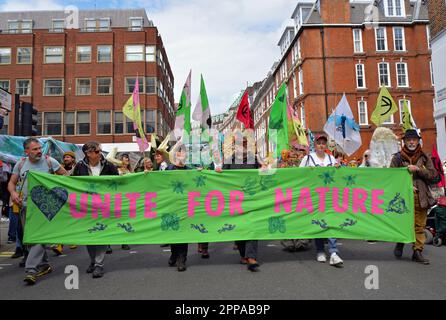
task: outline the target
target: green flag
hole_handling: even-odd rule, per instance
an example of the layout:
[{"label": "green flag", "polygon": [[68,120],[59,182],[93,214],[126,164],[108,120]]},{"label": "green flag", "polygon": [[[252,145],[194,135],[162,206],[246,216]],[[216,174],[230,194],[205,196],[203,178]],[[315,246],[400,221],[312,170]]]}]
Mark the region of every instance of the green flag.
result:
[{"label": "green flag", "polygon": [[289,149],[288,125],[287,112],[286,89],[285,82],[280,88],[278,92],[275,100],[271,108],[270,119],[269,117],[268,136],[269,142],[276,146],[273,151],[275,158],[280,154],[283,149]]},{"label": "green flag", "polygon": [[205,130],[210,130],[212,124],[211,113],[210,111],[208,98],[204,81],[202,74],[201,76],[200,95],[196,106],[194,112],[192,116],[193,120],[198,121],[201,123],[201,127],[204,133]]},{"label": "green flag", "polygon": [[402,100],[404,101],[403,103],[402,120],[401,118],[402,122],[403,131],[405,132],[408,130],[412,129],[416,129],[416,127],[414,124],[411,113],[408,106],[407,101],[408,100]]},{"label": "green flag", "polygon": [[393,114],[398,111],[398,108],[387,88],[384,85],[381,89],[379,97],[377,103],[376,107],[372,115],[371,120],[378,127],[382,125],[382,123],[390,119]]},{"label": "green flag", "polygon": [[175,135],[177,139],[182,138],[184,134],[184,130],[190,136],[191,126],[190,118],[191,110],[191,70],[183,88],[180,100],[176,114],[175,129]]}]

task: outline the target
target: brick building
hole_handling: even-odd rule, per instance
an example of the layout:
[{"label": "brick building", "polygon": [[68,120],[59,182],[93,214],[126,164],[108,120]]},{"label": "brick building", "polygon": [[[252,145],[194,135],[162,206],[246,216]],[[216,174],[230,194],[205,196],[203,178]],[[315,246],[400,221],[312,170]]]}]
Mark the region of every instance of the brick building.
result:
[{"label": "brick building", "polygon": [[[395,114],[385,125],[400,134],[401,113],[403,104],[403,100],[407,100],[415,120],[422,133],[426,150],[431,150],[436,138],[436,132],[432,114],[434,99],[434,91],[431,70],[431,53],[429,41],[427,5],[423,2],[404,0],[379,0],[370,5],[370,1],[350,0],[299,0],[292,16],[295,24],[294,37],[285,52],[281,47],[282,57],[265,80],[263,86],[258,93],[253,106],[257,139],[261,140],[265,136],[271,105],[280,86],[283,82],[287,84],[290,102],[305,126],[315,132],[321,132],[327,119],[345,93],[357,121],[360,125],[363,145],[355,156],[360,156],[368,147],[375,128],[370,119],[376,104],[381,84],[387,86],[395,101],[400,107],[400,112]],[[375,14],[372,26],[368,24],[366,12],[372,9]],[[270,149],[266,137],[261,147],[263,155]],[[285,33],[290,35],[290,29],[286,28]]]},{"label": "brick building", "polygon": [[446,160],[446,72],[446,61],[444,57],[446,56],[446,0],[428,0],[430,21],[432,53],[432,59],[436,97],[436,102],[434,112],[434,116],[437,129],[437,143],[440,156],[442,160]]},{"label": "brick building", "polygon": [[[148,18],[144,9],[134,10],[87,10],[78,12],[78,26],[72,24],[74,20],[69,20],[63,11],[7,12],[0,13],[0,86],[12,93],[19,93],[22,101],[32,102],[39,111],[39,134],[74,143],[82,143],[88,140],[97,140],[103,143],[131,142],[134,135],[133,125],[122,114],[122,107],[131,95],[138,75],[140,88],[140,96],[143,124],[147,133],[155,132],[160,136],[164,136],[172,129],[174,122],[174,101],[173,90],[174,80],[165,48],[158,30]],[[14,114],[9,114],[9,125],[2,130],[2,134],[13,134]]]}]

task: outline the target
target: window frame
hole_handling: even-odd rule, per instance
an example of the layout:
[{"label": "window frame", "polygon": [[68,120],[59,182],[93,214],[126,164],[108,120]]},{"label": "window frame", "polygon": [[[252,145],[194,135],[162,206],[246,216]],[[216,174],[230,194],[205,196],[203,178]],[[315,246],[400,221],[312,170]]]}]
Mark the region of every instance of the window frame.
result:
[{"label": "window frame", "polygon": [[8,88],[6,89],[2,87],[1,87],[2,89],[7,91],[10,92],[11,92],[11,80],[9,79],[0,79],[0,82],[8,82]]},{"label": "window frame", "polygon": [[[113,114],[112,110],[96,110],[96,135],[101,136],[106,136],[113,135],[113,127],[114,123],[113,118]],[[101,112],[105,113],[105,112],[109,113],[110,119],[110,132],[108,133],[100,133],[99,131],[99,127],[100,123],[104,123],[99,121],[99,113]]]},{"label": "window frame", "polygon": [[[125,116],[123,112],[122,111],[114,110],[113,113],[113,127],[112,129],[113,135],[125,135],[126,133],[126,125]],[[116,113],[120,113],[122,117],[122,122],[119,122],[119,124],[122,124],[122,132],[118,133],[116,131]]]},{"label": "window frame", "polygon": [[[64,136],[76,136],[76,111],[65,111],[63,117],[63,130]],[[73,123],[68,124],[66,118],[67,114],[74,114]],[[68,135],[66,126],[69,125],[73,125],[73,134],[69,134]]]},{"label": "window frame", "polygon": [[[42,135],[45,136],[57,136],[55,137],[63,136],[64,132],[63,131],[64,127],[63,116],[63,112],[61,111],[43,111],[42,113],[43,117],[42,118]],[[48,113],[55,114],[60,114],[60,134],[49,134],[47,130],[47,127],[52,126],[52,127],[56,125],[53,123],[51,123],[47,125],[46,118],[46,117]]]},{"label": "window frame", "polygon": [[[143,84],[139,83],[139,93],[141,94],[145,94],[145,77],[141,76],[136,77],[132,76],[126,76],[128,77],[124,77],[124,93],[125,95],[129,95],[133,94],[133,90],[130,92],[127,91],[127,79],[135,79],[135,85],[136,83],[136,78],[142,78],[142,83]],[[140,89],[143,88],[143,90]]]},{"label": "window frame", "polygon": [[[354,53],[357,54],[364,53],[363,42],[362,33],[362,29],[358,28],[353,28],[353,41]],[[359,41],[360,47],[360,51],[356,51],[356,42]],[[359,39],[356,39],[356,36],[355,31],[359,31]]]},{"label": "window frame", "polygon": [[[90,111],[80,110],[78,111],[76,111],[75,124],[75,128],[76,136],[90,136],[91,134],[91,113]],[[88,134],[80,134],[78,128],[79,123],[78,118],[78,114],[81,113],[88,113],[89,115],[89,121],[87,122],[89,125],[89,130]]]},{"label": "window frame", "polygon": [[[23,65],[28,65],[33,64],[33,47],[17,47],[16,54],[16,64]],[[20,49],[30,49],[30,51],[29,58],[30,56],[29,62],[19,62],[19,53]]]},{"label": "window frame", "polygon": [[[358,103],[358,124],[361,126],[367,126],[369,125],[368,112],[368,104],[366,100],[359,100]],[[361,120],[361,113],[362,115],[361,108],[361,104],[363,104],[364,105],[365,121],[366,119],[365,123],[362,123]]]},{"label": "window frame", "polygon": [[[393,30],[393,39],[394,39],[393,43],[394,47],[394,51],[399,52],[406,52],[407,50],[406,45],[405,32],[405,28],[402,26],[397,26],[392,28]],[[402,31],[402,40],[401,38],[402,44],[402,50],[398,50],[397,48],[396,41],[397,41],[396,37],[396,33],[395,30],[397,29],[401,29]]]},{"label": "window frame", "polygon": [[[355,64],[356,82],[356,89],[367,89],[366,82],[365,69],[365,65],[362,63],[358,63],[356,64]],[[363,85],[361,88],[359,85],[359,78],[358,67],[361,66],[362,78]]]},{"label": "window frame", "polygon": [[[65,20],[63,19],[52,19],[52,22],[50,31],[54,33],[63,33],[65,29]],[[59,23],[61,22],[63,23],[63,27],[62,28],[58,27],[56,29],[55,24],[55,23]]]},{"label": "window frame", "polygon": [[391,79],[391,75],[390,64],[391,63],[382,61],[378,63],[378,75],[379,87],[382,87],[383,85],[381,81],[381,72],[380,65],[382,64],[386,64],[387,66],[387,71],[388,85],[384,85],[388,88],[391,88],[392,86]]},{"label": "window frame", "polygon": [[10,47],[0,47],[0,51],[2,49],[7,49],[5,50],[9,49],[9,62],[6,63],[0,62],[0,65],[8,65],[12,64],[12,48]]},{"label": "window frame", "polygon": [[[65,62],[65,47],[63,46],[44,46],[43,59],[43,64],[64,64]],[[62,48],[62,62],[47,62],[47,54],[46,50],[51,48]],[[52,56],[56,56],[54,55],[49,55]]]},{"label": "window frame", "polygon": [[[92,50],[93,50],[91,45],[77,45],[76,48],[76,63],[91,63],[92,61]],[[79,53],[79,48],[90,48],[89,60],[87,61],[83,61],[79,60],[79,56],[80,52]]]},{"label": "window frame", "polygon": [[[64,96],[64,78],[46,78],[48,79],[43,79],[43,96],[48,97],[57,97]],[[46,91],[47,86],[46,85],[46,81],[53,81],[56,80],[61,80],[62,82],[61,89],[62,87],[62,93],[60,94],[47,94]]]},{"label": "window frame", "polygon": [[[144,59],[145,57],[145,62],[157,62],[157,46],[155,45],[145,45],[144,51],[145,49]],[[153,47],[154,50],[153,53],[150,53],[151,56],[153,56],[153,60],[149,60],[147,59],[148,53],[147,47],[148,49],[149,47]]]},{"label": "window frame", "polygon": [[[16,84],[15,91],[21,95],[19,96],[26,97],[31,97],[32,95],[32,79],[16,79]],[[20,94],[18,91],[19,88],[18,81],[28,81],[29,83],[29,93],[28,95]]]},{"label": "window frame", "polygon": [[[124,52],[124,61],[127,62],[145,62],[145,44],[133,44],[131,45],[125,45]],[[142,47],[142,52],[134,53],[128,53],[126,49],[130,47]],[[137,55],[141,54],[141,60],[128,60],[127,57],[129,54],[133,54],[134,55],[139,54]]]},{"label": "window frame", "polygon": [[[143,31],[144,25],[144,18],[142,17],[129,17],[128,21],[129,25],[128,30],[133,32],[142,31]],[[140,27],[136,27],[132,26],[132,21],[139,21],[141,22],[141,26]],[[136,28],[140,28],[136,30],[133,29]]]},{"label": "window frame", "polygon": [[[91,78],[85,77],[86,78],[82,77],[84,78],[76,78],[76,96],[91,96],[92,90],[92,85]],[[79,81],[81,80],[89,80],[90,82],[90,87],[89,85],[90,91],[90,93],[88,94],[80,94],[78,90],[79,90]]]},{"label": "window frame", "polygon": [[[97,45],[97,48],[96,59],[98,63],[112,63],[113,61],[113,45],[109,45],[105,44],[106,45]],[[110,61],[102,61],[99,59],[99,55],[100,47],[110,47]]]},{"label": "window frame", "polygon": [[[408,63],[406,62],[396,62],[395,67],[396,65],[396,70],[397,87],[400,88],[409,88],[410,86],[409,78]],[[398,65],[404,65],[405,75],[406,84],[405,85],[401,85],[400,86]]]},{"label": "window frame", "polygon": [[[379,52],[387,52],[389,51],[388,44],[387,29],[384,25],[383,27],[379,27],[374,29],[375,31],[375,41],[376,51]],[[379,49],[378,42],[378,30],[384,30],[384,39],[385,49],[381,50]]]},{"label": "window frame", "polygon": [[[96,95],[101,96],[106,96],[113,95],[113,77],[97,77],[96,80]],[[110,88],[109,93],[99,93],[99,89],[100,87],[104,87],[103,85],[101,86],[99,84],[99,80],[101,80],[102,79],[110,79]]]},{"label": "window frame", "polygon": [[[405,0],[399,0],[400,1],[400,5],[401,13],[399,16],[397,13],[397,7],[396,2],[397,0],[385,0],[384,5],[384,12],[386,17],[406,17],[405,2]],[[393,12],[389,12],[389,8],[391,7]]]}]

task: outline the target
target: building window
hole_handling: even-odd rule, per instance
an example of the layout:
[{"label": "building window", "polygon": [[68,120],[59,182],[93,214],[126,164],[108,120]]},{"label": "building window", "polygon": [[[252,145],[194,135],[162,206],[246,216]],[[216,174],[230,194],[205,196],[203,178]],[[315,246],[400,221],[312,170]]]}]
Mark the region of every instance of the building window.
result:
[{"label": "building window", "polygon": [[79,63],[91,62],[91,46],[77,46],[77,50],[76,61]]},{"label": "building window", "polygon": [[95,32],[96,30],[96,20],[94,19],[86,19],[85,22],[85,31],[90,32]]},{"label": "building window", "polygon": [[110,77],[100,77],[102,78],[97,78],[97,94],[100,95],[111,95],[112,93],[112,78]]},{"label": "building window", "polygon": [[45,47],[44,52],[45,52],[44,57],[44,63],[64,63],[64,48],[63,46],[61,47]]},{"label": "building window", "polygon": [[32,48],[30,47],[20,47],[18,48],[17,49],[17,64],[31,64],[32,62]]},{"label": "building window", "polygon": [[429,63],[430,68],[431,82],[432,86],[436,85],[435,84],[434,74],[433,69],[433,65],[431,60]]},{"label": "building window", "polygon": [[387,33],[385,28],[383,27],[379,28],[376,28],[375,30],[376,44],[376,50],[379,51],[388,51],[387,40]]},{"label": "building window", "polygon": [[10,90],[10,80],[0,80],[0,88],[9,92]]},{"label": "building window", "polygon": [[90,133],[90,121],[91,123],[90,117],[90,113],[91,112],[87,111],[76,112],[76,127],[77,131],[76,134],[79,135],[89,135]]},{"label": "building window", "polygon": [[3,126],[0,130],[0,135],[8,135],[9,133],[9,114],[5,116],[4,117],[3,122]]},{"label": "building window", "polygon": [[60,112],[44,112],[43,118],[44,120],[44,132],[43,130],[44,135],[51,136],[58,136],[62,135],[62,113]]},{"label": "building window", "polygon": [[394,50],[397,51],[406,51],[405,39],[405,35],[404,28],[402,27],[395,27],[393,28],[394,42]]},{"label": "building window", "polygon": [[124,132],[124,124],[123,113],[121,112],[115,111],[114,114],[114,134],[123,134]]},{"label": "building window", "polygon": [[305,107],[303,103],[301,105],[301,123],[304,129],[305,127],[306,129],[306,120]]},{"label": "building window", "polygon": [[131,62],[134,61],[144,61],[144,46],[142,45],[129,45],[125,46],[125,61]]},{"label": "building window", "polygon": [[359,125],[368,125],[368,117],[367,102],[365,101],[358,101],[358,109],[359,121]]},{"label": "building window", "polygon": [[62,96],[64,93],[63,86],[64,82],[63,79],[48,79],[44,80],[44,96]]},{"label": "building window", "polygon": [[385,0],[384,5],[385,11],[385,15],[388,17],[405,17],[405,5],[404,0]]},{"label": "building window", "polygon": [[378,64],[379,74],[379,84],[380,88],[382,86],[390,87],[391,85],[389,69],[389,63],[388,63],[383,62]]},{"label": "building window", "polygon": [[100,134],[110,134],[112,133],[111,128],[111,111],[98,111],[97,114],[97,133]]},{"label": "building window", "polygon": [[156,94],[156,86],[157,78],[153,77],[147,77],[146,80],[146,91],[145,89],[146,94]]},{"label": "building window", "polygon": [[301,67],[299,70],[298,76],[299,78],[299,94],[302,95],[304,94],[304,86],[303,71]]},{"label": "building window", "polygon": [[[408,108],[411,115],[412,116],[411,103],[411,101],[406,99],[402,99],[400,100],[399,101],[399,106],[400,124],[404,123],[403,122],[403,115],[404,105],[404,101],[408,102],[407,103]],[[412,118],[412,122],[413,122],[413,118]]]},{"label": "building window", "polygon": [[295,100],[297,97],[297,81],[295,72],[293,72],[293,96]]},{"label": "building window", "polygon": [[65,20],[61,19],[53,19],[52,22],[52,27],[51,31],[54,32],[64,32],[65,24]]},{"label": "building window", "polygon": [[10,64],[11,62],[11,48],[0,48],[0,64]]},{"label": "building window", "polygon": [[356,64],[356,69],[357,87],[359,89],[364,89],[366,88],[365,75],[364,64]]},{"label": "building window", "polygon": [[16,80],[16,93],[17,93],[22,96],[31,96],[32,92],[31,83],[31,79],[19,79],[21,80]]},{"label": "building window", "polygon": [[143,18],[141,17],[131,17],[133,18],[129,18],[129,30],[132,31],[142,31],[143,27]]},{"label": "building window", "polygon": [[75,134],[75,112],[65,112],[64,115],[64,121],[65,129],[64,134],[68,136],[76,135]]},{"label": "building window", "polygon": [[[147,109],[146,112],[146,116],[145,120],[146,124],[146,132],[150,134],[155,132],[156,122],[156,110]],[[159,135],[159,132],[158,133]]]},{"label": "building window", "polygon": [[145,51],[146,58],[146,62],[155,62],[156,60],[156,46],[146,46],[146,53]]},{"label": "building window", "polygon": [[10,20],[12,21],[8,21],[8,33],[31,33],[32,31],[33,20],[22,20],[21,21],[17,20]]},{"label": "building window", "polygon": [[98,45],[97,48],[97,61],[100,62],[112,62],[112,46],[108,45]]},{"label": "building window", "polygon": [[156,133],[159,135],[163,136],[163,126],[164,128],[163,121],[163,117],[161,111],[156,112],[158,113],[157,124],[157,128]]},{"label": "building window", "polygon": [[363,53],[362,33],[362,30],[360,29],[353,29],[354,48],[354,53]]},{"label": "building window", "polygon": [[397,76],[397,86],[400,87],[408,87],[409,85],[407,67],[407,63],[398,63],[396,64]]},{"label": "building window", "polygon": [[99,20],[99,31],[101,32],[105,32],[110,31],[110,28],[111,22],[110,18],[102,18],[100,19]]},{"label": "building window", "polygon": [[430,30],[430,26],[428,25],[426,25],[426,35],[427,39],[428,49],[431,49],[431,41]]},{"label": "building window", "polygon": [[76,95],[91,95],[91,79],[87,78],[84,78],[80,79],[76,79]]},{"label": "building window", "polygon": [[[134,134],[135,132],[134,125],[133,121],[125,117],[126,121],[126,133],[129,134]],[[143,114],[143,112],[145,111],[141,110],[141,120],[144,119]]]},{"label": "building window", "polygon": [[[134,90],[136,83],[136,77],[126,77],[125,80],[125,94],[132,94]],[[139,91],[140,93],[144,93],[144,77],[138,77],[139,87]]]}]

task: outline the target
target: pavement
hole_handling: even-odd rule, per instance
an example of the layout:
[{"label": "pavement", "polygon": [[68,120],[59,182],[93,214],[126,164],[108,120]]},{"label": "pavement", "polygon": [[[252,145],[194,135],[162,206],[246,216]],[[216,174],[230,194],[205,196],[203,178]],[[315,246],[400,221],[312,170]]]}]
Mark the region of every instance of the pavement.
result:
[{"label": "pavement", "polygon": [[[113,246],[113,254],[107,255],[105,263],[105,276],[101,279],[92,279],[91,275],[84,273],[90,262],[84,246],[71,251],[67,246],[63,255],[56,258],[49,249],[50,260],[54,268],[52,273],[41,278],[35,286],[30,287],[23,284],[24,270],[18,267],[19,260],[10,259],[10,255],[14,250],[14,245],[6,245],[7,223],[1,223],[0,267],[0,287],[1,299],[70,299],[181,300],[301,300],[317,299],[390,300],[396,299],[425,300],[446,299],[446,278],[444,274],[446,267],[446,247],[438,248],[428,245],[424,255],[431,260],[431,265],[425,266],[412,262],[410,246],[406,246],[403,259],[397,261],[393,255],[394,244],[381,242],[373,244],[363,241],[339,240],[340,254],[346,264],[340,269],[316,262],[314,247],[307,251],[294,253],[285,252],[279,241],[261,241],[259,247],[260,272],[252,273],[239,263],[239,256],[232,243],[218,243],[210,245],[210,260],[204,260],[197,252],[197,244],[189,245],[188,268],[186,272],[177,272],[175,268],[169,268],[167,263],[171,250],[154,245],[131,246],[131,251],[123,251],[120,246]],[[66,289],[70,288],[70,284],[78,283],[78,289]],[[373,283],[376,290],[367,288],[366,283]],[[374,270],[374,281],[370,280],[370,269]],[[78,270],[78,277],[74,278],[73,270]]]}]

